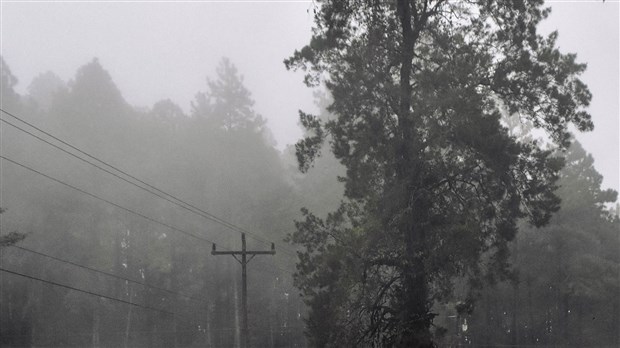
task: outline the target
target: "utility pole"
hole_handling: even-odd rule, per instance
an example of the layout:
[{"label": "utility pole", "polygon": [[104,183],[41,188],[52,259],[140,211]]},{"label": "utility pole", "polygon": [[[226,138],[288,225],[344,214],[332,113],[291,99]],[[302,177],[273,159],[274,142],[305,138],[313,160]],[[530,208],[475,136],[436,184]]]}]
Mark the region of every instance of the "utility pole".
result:
[{"label": "utility pole", "polygon": [[[211,255],[231,255],[241,264],[242,268],[242,314],[241,347],[244,348],[249,348],[248,312],[247,311],[247,274],[246,265],[257,255],[275,255],[275,244],[271,243],[271,250],[267,251],[250,251],[246,250],[246,242],[245,233],[241,233],[242,245],[242,251],[217,251],[215,242],[213,245]],[[241,255],[240,259],[236,256]]]}]

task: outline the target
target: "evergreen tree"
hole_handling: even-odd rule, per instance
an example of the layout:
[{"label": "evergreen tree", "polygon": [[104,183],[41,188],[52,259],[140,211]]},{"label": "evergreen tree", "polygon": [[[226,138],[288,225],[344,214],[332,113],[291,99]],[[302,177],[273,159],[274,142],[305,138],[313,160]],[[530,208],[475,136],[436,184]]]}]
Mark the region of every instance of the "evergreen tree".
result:
[{"label": "evergreen tree", "polygon": [[561,54],[555,46],[557,32],[542,38],[535,28],[549,13],[541,0],[510,2],[424,0],[371,1],[319,1],[315,14],[315,26],[311,42],[284,62],[288,68],[307,70],[306,83],[313,86],[323,80],[334,100],[329,109],[337,118],[326,122],[301,112],[301,122],[312,134],[296,144],[300,170],[307,170],[327,136],[335,157],[348,169],[344,179],[346,200],[338,210],[323,220],[306,211],[291,239],[306,248],[301,252],[296,281],[311,309],[308,319],[309,341],[316,346],[366,345],[412,347],[432,347],[433,303],[451,298],[456,278],[466,279],[474,290],[485,276],[507,275],[508,242],[516,236],[518,218],[526,217],[536,226],[544,225],[560,205],[554,191],[562,161],[533,143],[520,141],[499,122],[503,109],[531,121],[534,127],[543,129],[560,149],[569,145],[568,124],[574,123],[580,131],[592,130],[590,116],[583,110],[592,96],[578,77],[586,65],[575,63],[575,55]]},{"label": "evergreen tree", "polygon": [[49,110],[57,93],[66,93],[66,85],[59,77],[52,72],[48,71],[35,77],[28,87],[28,95],[31,101],[35,103],[38,109],[45,111]]},{"label": "evergreen tree", "polygon": [[[10,232],[6,234],[2,234],[0,230],[0,247],[4,247],[12,245],[24,239],[25,238],[25,234],[13,231]],[[0,214],[4,213],[6,210],[0,207]]]},{"label": "evergreen tree", "polygon": [[261,130],[265,123],[262,117],[253,110],[254,101],[251,97],[251,93],[243,84],[243,76],[239,75],[237,69],[231,61],[227,58],[223,58],[216,70],[217,79],[213,80],[209,79],[207,81],[209,89],[208,93],[199,93],[196,97],[196,103],[193,104],[193,111],[195,115],[199,115],[206,116],[210,122],[212,122],[216,128],[221,128],[227,130],[242,129]]},{"label": "evergreen tree", "polygon": [[616,191],[601,189],[602,176],[595,170],[593,159],[578,142],[574,142],[566,154],[566,166],[560,173],[558,195],[562,200],[561,209],[556,213],[547,226],[539,229],[523,226],[512,246],[514,267],[519,276],[509,284],[501,283],[487,289],[470,321],[472,340],[474,344],[498,345],[531,345],[538,344],[568,346],[617,346],[620,302],[616,295],[620,290],[620,256],[619,221],[605,205],[617,201]]},{"label": "evergreen tree", "polygon": [[[302,173],[298,170],[298,163],[294,145],[288,145],[283,153],[282,158],[288,175],[292,185],[296,192],[297,200],[291,203],[299,206],[300,201],[310,210],[320,216],[324,215],[338,207],[343,193],[343,184],[338,179],[346,174],[344,168],[333,155],[330,151],[329,146],[326,141],[319,150],[321,155],[306,172]],[[315,95],[315,104],[320,111],[318,118],[325,122],[334,117],[326,109],[332,101],[325,92],[317,92]]]},{"label": "evergreen tree", "polygon": [[16,77],[12,74],[10,69],[4,60],[4,58],[0,55],[0,82],[2,97],[2,108],[9,112],[15,112],[14,108],[18,107],[20,100],[20,96],[14,91],[14,87],[18,81]]}]

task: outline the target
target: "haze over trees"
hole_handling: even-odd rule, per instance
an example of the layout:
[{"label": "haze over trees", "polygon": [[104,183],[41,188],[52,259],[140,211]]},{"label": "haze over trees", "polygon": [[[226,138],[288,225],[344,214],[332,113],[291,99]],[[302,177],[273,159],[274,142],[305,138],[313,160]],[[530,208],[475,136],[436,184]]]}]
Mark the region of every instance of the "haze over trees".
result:
[{"label": "haze over trees", "polygon": [[617,201],[617,192],[600,188],[602,176],[594,169],[592,156],[586,153],[578,142],[574,142],[566,153],[566,166],[560,173],[558,195],[562,200],[562,206],[545,228],[537,229],[522,225],[511,247],[511,260],[517,273],[510,279],[483,289],[477,308],[469,318],[470,328],[468,334],[471,340],[484,344],[501,345],[616,346],[620,344],[618,333],[620,301],[616,295],[620,290],[620,237],[620,219],[605,205]]},{"label": "haze over trees", "polygon": [[557,32],[542,38],[535,29],[548,14],[540,0],[510,2],[426,0],[417,1],[322,1],[315,3],[315,30],[310,43],[285,60],[286,68],[306,71],[305,83],[316,88],[317,115],[299,111],[305,137],[282,151],[277,149],[265,117],[256,111],[253,97],[235,63],[224,57],[187,108],[165,98],[147,109],[130,106],[102,62],[95,58],[78,68],[71,81],[64,81],[53,72],[41,72],[22,95],[16,92],[17,78],[1,58],[0,282],[0,347],[242,347],[240,265],[231,257],[210,256],[212,242],[221,250],[239,250],[241,232],[247,233],[249,249],[266,250],[276,242],[276,256],[259,256],[248,264],[250,347],[341,347],[568,346],[619,346],[620,340],[620,225],[616,192],[603,188],[591,154],[572,138],[570,126],[584,132],[594,127],[586,110],[592,95],[579,79],[586,66],[556,48]]},{"label": "haze over trees", "polygon": [[[253,346],[291,347],[303,345],[302,304],[293,287],[290,273],[295,259],[282,240],[290,230],[297,211],[290,202],[298,200],[263,120],[252,108],[253,100],[232,62],[223,58],[215,77],[208,82],[205,92],[198,93],[189,115],[169,100],[159,101],[150,110],[138,110],[127,104],[106,70],[96,58],[78,69],[74,79],[65,84],[52,73],[42,74],[31,83],[28,95],[18,95],[12,88],[16,80],[7,67],[3,68],[3,109],[85,152],[80,153],[3,113],[2,156],[15,162],[2,159],[2,204],[8,209],[2,215],[2,268],[138,305],[129,304],[2,272],[0,339],[1,346],[67,346],[132,347],[233,346],[238,342],[240,270],[233,258],[215,258],[209,255],[212,240],[222,248],[239,249],[240,234],[137,188],[99,168],[103,168],[128,178],[83,154],[90,154],[201,209],[238,226],[251,226],[250,248],[267,249],[271,240],[278,244],[276,259],[258,258],[249,264],[250,326]],[[27,238],[16,246],[4,248],[5,231],[27,232]],[[99,169],[51,146],[49,142],[95,164]],[[44,177],[19,165],[30,167],[59,181]],[[10,123],[43,139],[36,138],[4,122]],[[62,182],[84,191],[71,189]]]}]

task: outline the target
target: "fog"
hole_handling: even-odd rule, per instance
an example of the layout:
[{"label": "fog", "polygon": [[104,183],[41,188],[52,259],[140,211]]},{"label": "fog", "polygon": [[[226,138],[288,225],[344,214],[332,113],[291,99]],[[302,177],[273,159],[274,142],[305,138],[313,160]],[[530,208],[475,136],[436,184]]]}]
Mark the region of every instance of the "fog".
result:
[{"label": "fog", "polygon": [[207,76],[212,75],[221,57],[229,57],[238,67],[257,102],[256,109],[270,120],[270,126],[281,148],[296,141],[301,134],[297,122],[297,110],[301,108],[313,110],[312,93],[301,83],[303,74],[287,72],[282,61],[309,40],[312,21],[310,2],[199,2],[165,3],[149,2],[105,3],[97,2],[2,3],[2,49],[3,55],[20,82],[16,89],[25,92],[31,80],[41,72],[52,71],[66,81],[72,78],[77,68],[96,56],[111,74],[128,101],[135,106],[149,107],[158,100],[169,98],[187,111],[196,93],[205,89]]},{"label": "fog", "polygon": [[[315,112],[311,91],[302,84],[302,74],[286,71],[281,61],[309,41],[312,24],[312,1],[188,2],[18,2],[6,2],[2,2],[2,54],[19,82],[15,89],[24,93],[33,78],[43,72],[52,71],[65,81],[72,78],[77,67],[97,57],[110,73],[128,101],[135,106],[149,107],[158,100],[170,98],[187,112],[196,93],[205,89],[205,77],[213,74],[220,57],[228,57],[237,65],[256,101],[256,110],[266,117],[280,149],[295,142],[302,134],[298,126],[297,109]],[[576,135],[597,161],[596,166],[604,176],[604,186],[618,190],[620,181],[619,90],[619,6],[618,2],[583,1],[548,1],[553,13],[541,26],[541,32],[559,31],[559,45],[564,51],[577,53],[579,61],[587,63],[588,68],[583,78],[595,95],[590,108],[596,127],[593,132]]]},{"label": "fog", "polygon": [[[1,1],[0,52],[2,66],[0,149],[0,347],[297,347],[320,346],[397,346],[390,338],[396,308],[416,307],[394,299],[407,285],[393,269],[414,269],[413,264],[398,265],[407,240],[393,231],[404,228],[395,221],[410,213],[432,225],[424,267],[439,269],[426,288],[434,342],[440,346],[563,345],[613,346],[618,343],[620,245],[617,191],[620,185],[620,4],[616,2],[578,2],[548,1],[553,13],[538,27],[541,34],[559,30],[558,45],[562,53],[577,53],[577,63],[588,63],[582,78],[594,97],[586,110],[591,114],[595,130],[583,133],[570,124],[575,142],[563,152],[553,148],[547,152],[531,140],[532,124],[501,109],[500,137],[457,132],[470,126],[466,119],[434,134],[448,134],[477,150],[450,155],[453,145],[440,144],[434,158],[443,160],[437,188],[458,175],[449,174],[472,157],[492,170],[481,170],[475,186],[459,184],[425,195],[442,217],[420,217],[411,205],[397,211],[405,185],[392,187],[383,164],[394,160],[377,149],[392,139],[378,131],[343,145],[337,141],[374,127],[342,128],[349,112],[367,111],[363,97],[358,103],[336,103],[323,84],[309,89],[303,82],[308,69],[286,69],[284,61],[311,41],[317,5],[312,1]],[[510,174],[526,183],[515,207],[509,180],[492,181],[516,147],[531,164],[511,163]],[[304,160],[320,154],[304,172]],[[247,324],[243,289],[247,280]],[[566,157],[562,170],[554,155]],[[242,234],[248,242],[242,257]],[[515,209],[507,219],[502,210]],[[353,150],[369,150],[364,157]],[[341,116],[342,124],[328,122]],[[248,278],[241,276],[244,262]]]}]

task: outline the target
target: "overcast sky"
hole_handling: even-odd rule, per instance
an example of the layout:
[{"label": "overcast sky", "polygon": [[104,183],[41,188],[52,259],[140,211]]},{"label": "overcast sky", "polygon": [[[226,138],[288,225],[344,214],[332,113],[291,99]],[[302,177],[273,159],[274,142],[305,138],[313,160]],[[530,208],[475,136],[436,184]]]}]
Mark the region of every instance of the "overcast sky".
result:
[{"label": "overcast sky", "polygon": [[[170,98],[187,111],[196,93],[206,89],[206,76],[214,76],[217,63],[224,56],[229,57],[244,76],[246,86],[252,91],[257,110],[266,117],[280,149],[296,141],[301,132],[297,124],[297,109],[313,111],[312,92],[303,85],[301,73],[286,72],[282,60],[309,41],[312,22],[311,1],[223,1],[157,2],[139,1],[125,2],[81,1],[1,1],[1,53],[12,72],[20,80],[16,90],[24,94],[31,80],[40,73],[52,71],[66,81],[73,77],[77,68],[97,57],[129,102],[135,106],[150,107],[158,100]],[[619,188],[619,133],[620,59],[619,17],[620,7],[617,1],[604,2],[600,1],[547,1],[553,8],[552,16],[541,27],[542,32],[559,31],[559,45],[563,52],[577,52],[579,61],[588,63],[588,69],[583,78],[594,94],[590,110],[595,122],[595,132],[577,135],[585,148],[594,155],[597,169],[604,175],[604,187]]]}]

